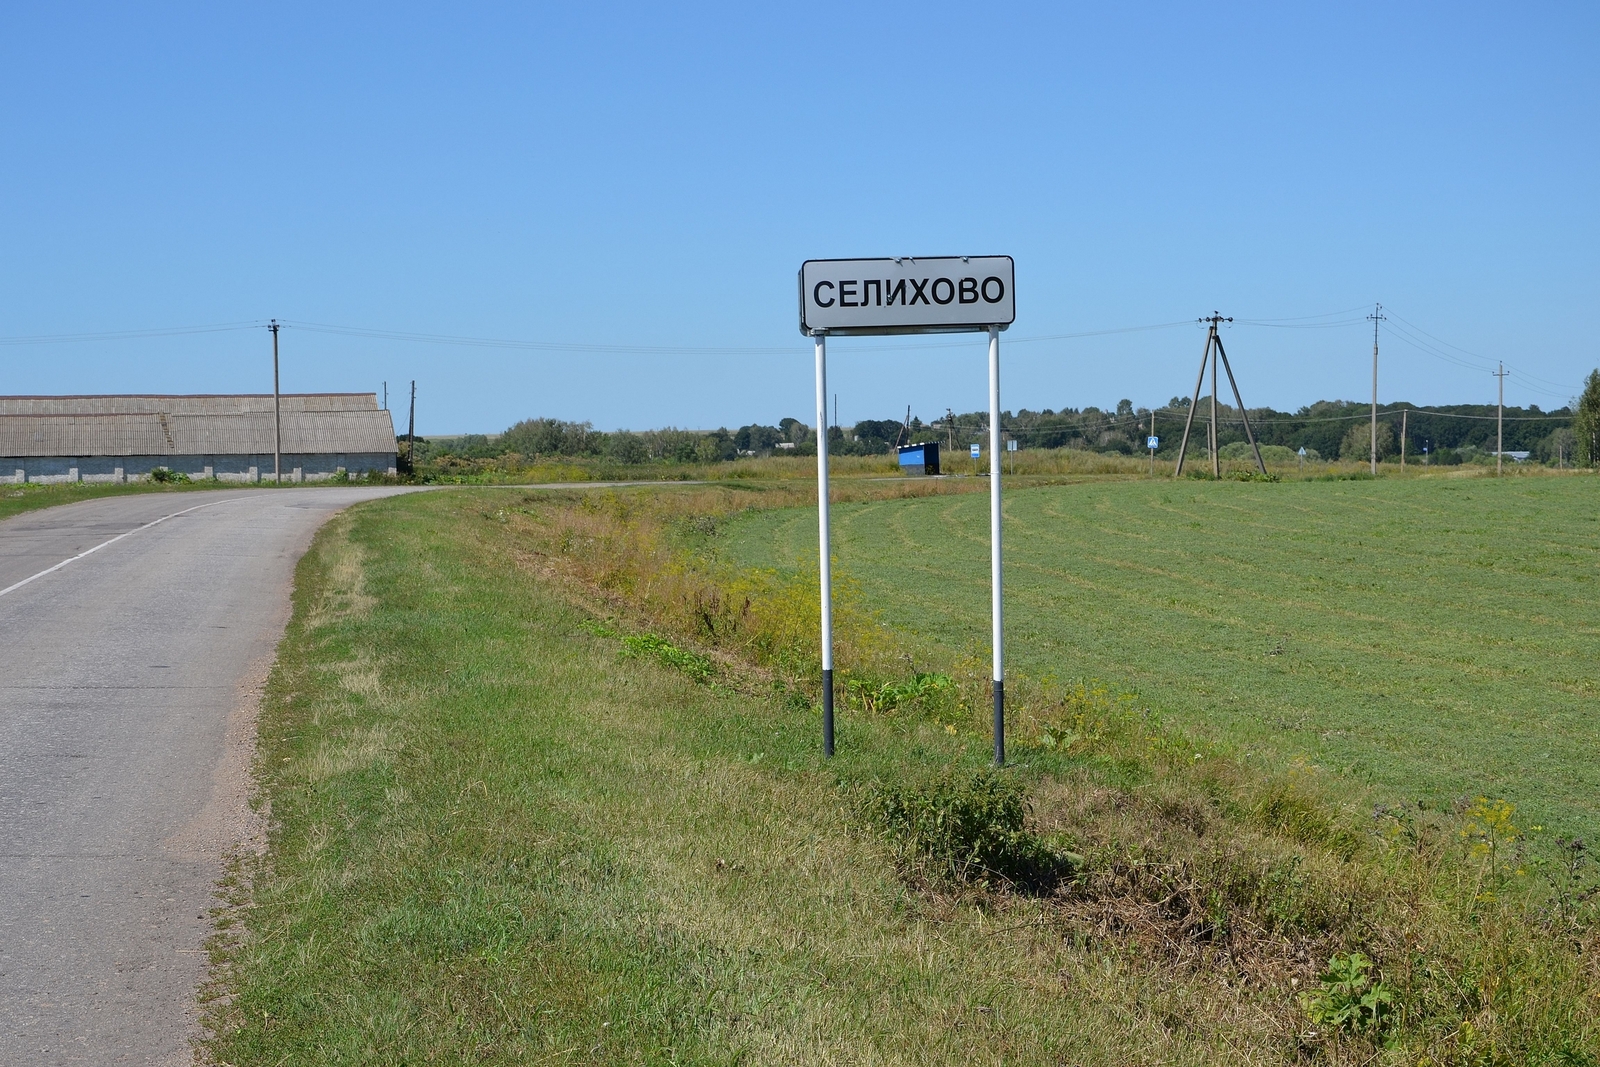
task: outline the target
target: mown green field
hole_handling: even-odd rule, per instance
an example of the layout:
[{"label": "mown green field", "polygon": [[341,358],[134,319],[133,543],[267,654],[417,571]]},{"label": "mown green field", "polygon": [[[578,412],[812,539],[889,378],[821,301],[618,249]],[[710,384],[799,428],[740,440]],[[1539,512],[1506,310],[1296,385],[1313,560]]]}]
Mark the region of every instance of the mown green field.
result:
[{"label": "mown green field", "polygon": [[[1019,490],[1005,498],[1009,665],[1032,678],[1093,679],[1137,695],[1172,722],[1278,765],[1302,757],[1373,786],[1373,800],[1424,799],[1436,805],[1463,795],[1504,796],[1519,806],[1518,820],[1591,835],[1600,829],[1600,481],[1578,476],[1280,483],[1124,482]],[[836,509],[835,550],[841,567],[883,618],[924,646],[988,657],[988,498],[972,494],[849,505]],[[751,514],[730,525],[721,550],[739,564],[792,570],[815,559],[816,513],[805,508]]]}]

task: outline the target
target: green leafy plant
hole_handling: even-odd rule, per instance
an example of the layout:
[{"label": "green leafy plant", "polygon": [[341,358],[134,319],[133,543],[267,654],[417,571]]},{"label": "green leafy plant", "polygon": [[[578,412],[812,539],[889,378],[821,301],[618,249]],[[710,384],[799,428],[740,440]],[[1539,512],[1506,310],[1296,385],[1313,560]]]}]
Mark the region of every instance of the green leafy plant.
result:
[{"label": "green leafy plant", "polygon": [[854,678],[846,680],[845,689],[848,698],[858,703],[864,710],[886,712],[926,703],[941,696],[954,692],[955,685],[949,674],[928,672],[915,672],[907,681],[876,684],[864,679]]},{"label": "green leafy plant", "polygon": [[1299,994],[1299,1000],[1311,1019],[1319,1025],[1356,1032],[1378,1032],[1393,1011],[1394,991],[1371,975],[1372,961],[1358,950],[1347,954],[1336,954],[1330,959],[1327,970],[1320,976],[1318,988]]},{"label": "green leafy plant", "polygon": [[996,878],[1020,888],[1038,891],[1049,888],[1071,874],[1082,861],[1074,854],[1053,848],[1027,826],[1028,807],[1021,786],[988,768],[966,776],[946,776],[926,786],[879,786],[871,796],[867,807],[910,866],[962,881],[987,882]]},{"label": "green leafy plant", "polygon": [[187,483],[191,481],[188,475],[163,466],[157,466],[150,471],[150,479],[159,483]]},{"label": "green leafy plant", "polygon": [[627,635],[622,638],[623,654],[629,657],[652,658],[687,675],[698,682],[709,682],[715,673],[715,667],[710,659],[702,655],[683,649],[656,635],[647,633],[638,635]]}]

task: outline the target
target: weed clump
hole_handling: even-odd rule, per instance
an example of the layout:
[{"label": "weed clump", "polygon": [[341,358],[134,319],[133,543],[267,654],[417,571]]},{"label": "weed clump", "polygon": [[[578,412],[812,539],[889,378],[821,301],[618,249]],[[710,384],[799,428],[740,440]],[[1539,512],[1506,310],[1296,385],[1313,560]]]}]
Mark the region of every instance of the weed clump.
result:
[{"label": "weed clump", "polygon": [[651,658],[688,676],[698,682],[705,683],[710,681],[716,670],[709,658],[682,648],[652,633],[622,636],[623,655],[632,658]]},{"label": "weed clump", "polygon": [[1378,1033],[1391,1016],[1394,1003],[1394,991],[1384,983],[1371,977],[1372,961],[1359,951],[1332,957],[1316,988],[1299,994],[1298,999],[1312,1021],[1320,1025],[1357,1032]]},{"label": "weed clump", "polygon": [[933,672],[913,672],[912,677],[902,682],[889,681],[875,684],[865,678],[853,677],[846,680],[845,689],[847,699],[854,701],[866,712],[888,712],[915,707],[929,707],[954,694],[955,683],[948,674]]},{"label": "weed clump", "polygon": [[1074,873],[1081,861],[1076,855],[1054,847],[1028,826],[1028,805],[1020,785],[990,770],[980,770],[967,777],[945,776],[923,786],[879,785],[870,794],[866,808],[893,846],[904,871],[913,878],[984,884],[998,883],[1033,893],[1047,892]]}]

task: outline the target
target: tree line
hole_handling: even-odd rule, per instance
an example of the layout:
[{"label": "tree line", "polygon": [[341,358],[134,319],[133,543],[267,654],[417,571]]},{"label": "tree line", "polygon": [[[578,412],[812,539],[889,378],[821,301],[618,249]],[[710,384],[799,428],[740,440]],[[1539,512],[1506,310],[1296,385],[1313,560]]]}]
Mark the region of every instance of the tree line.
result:
[{"label": "tree line", "polygon": [[[815,429],[795,418],[780,419],[777,425],[747,424],[736,429],[694,430],[596,431],[591,423],[537,417],[519,421],[497,436],[477,435],[417,442],[420,461],[603,458],[622,463],[731,461],[742,456],[815,455]],[[1126,398],[1110,408],[1089,407],[1002,412],[1001,431],[1027,449],[1073,449],[1143,455],[1148,435],[1160,437],[1159,455],[1177,449],[1190,401],[1176,396],[1160,409],[1137,408]],[[1496,449],[1495,405],[1420,405],[1399,401],[1380,408],[1378,439],[1380,459],[1399,454],[1403,427],[1407,454],[1446,464],[1465,462]],[[1370,446],[1370,406],[1359,401],[1320,401],[1289,412],[1266,407],[1246,409],[1259,444],[1319,459],[1368,459]],[[1533,460],[1551,464],[1600,466],[1600,369],[1590,373],[1577,404],[1543,412],[1537,405],[1504,409],[1504,450],[1528,452]],[[943,417],[925,422],[920,418],[869,420],[828,428],[830,453],[850,455],[888,454],[898,445],[936,441],[951,451],[964,452],[972,442],[988,447],[988,412],[945,413]],[[1236,407],[1218,402],[1218,452],[1247,450],[1244,422]],[[1204,448],[1211,403],[1204,397],[1195,415],[1190,448]]]}]

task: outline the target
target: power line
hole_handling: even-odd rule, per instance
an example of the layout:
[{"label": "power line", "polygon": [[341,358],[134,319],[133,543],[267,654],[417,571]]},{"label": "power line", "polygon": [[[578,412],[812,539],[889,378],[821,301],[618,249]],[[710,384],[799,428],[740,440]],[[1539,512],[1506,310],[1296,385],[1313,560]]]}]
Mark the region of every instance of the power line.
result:
[{"label": "power line", "polygon": [[129,340],[245,330],[259,328],[267,324],[262,319],[242,322],[135,330],[123,330],[94,333],[80,333],[49,335],[27,335],[7,337],[0,337],[0,346],[19,346],[24,345]]},{"label": "power line", "polygon": [[[307,331],[343,336],[371,337],[377,339],[467,347],[482,347],[555,352],[572,351],[611,354],[690,355],[767,355],[792,353],[798,347],[606,345],[585,343],[525,340],[417,333],[285,320],[288,325]],[[1151,324],[1074,333],[1008,338],[1010,345],[1077,339],[1174,328],[1189,325],[1188,321]],[[918,350],[934,348],[971,348],[969,341],[948,341],[863,345],[865,349],[873,351]]]}]

